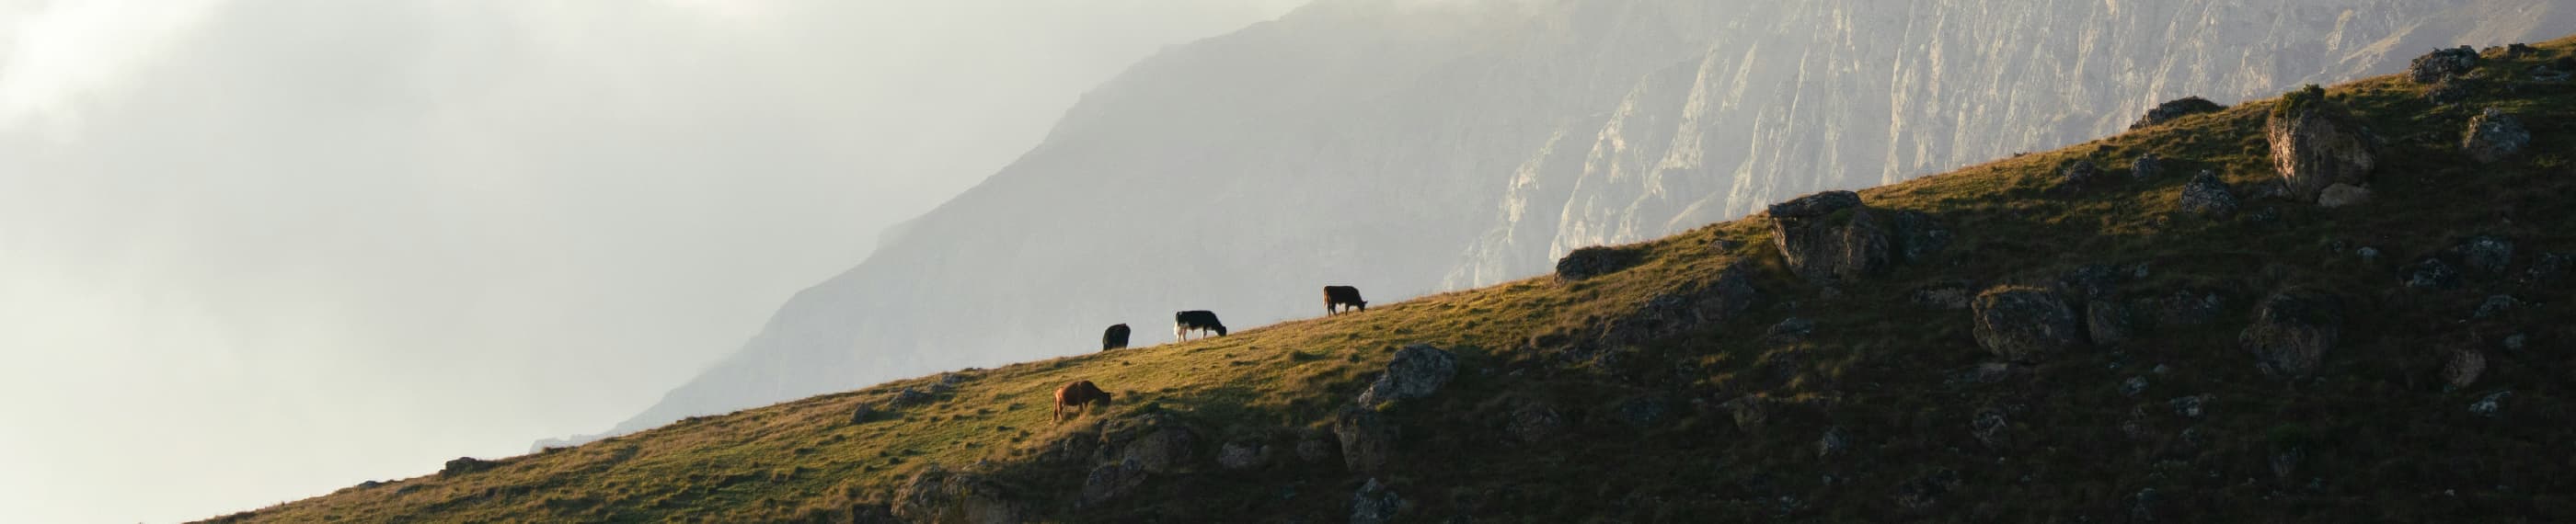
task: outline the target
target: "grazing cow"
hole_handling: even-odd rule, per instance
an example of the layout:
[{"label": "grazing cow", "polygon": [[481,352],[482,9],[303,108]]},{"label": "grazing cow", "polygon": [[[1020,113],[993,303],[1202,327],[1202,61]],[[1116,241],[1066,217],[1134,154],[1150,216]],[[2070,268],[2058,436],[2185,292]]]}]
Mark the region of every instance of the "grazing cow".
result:
[{"label": "grazing cow", "polygon": [[1177,339],[1187,340],[1187,333],[1193,330],[1202,332],[1202,338],[1206,332],[1212,332],[1217,336],[1224,336],[1229,332],[1213,312],[1204,310],[1178,311],[1176,315],[1175,335]]},{"label": "grazing cow", "polygon": [[1359,311],[1365,311],[1367,303],[1361,296],[1358,290],[1352,286],[1324,286],[1323,291],[1329,317],[1341,312],[1347,307],[1354,307]]},{"label": "grazing cow", "polygon": [[1118,349],[1127,347],[1130,333],[1130,329],[1128,325],[1122,323],[1108,327],[1102,337],[1102,351]]},{"label": "grazing cow", "polygon": [[1064,418],[1066,407],[1073,407],[1076,411],[1076,416],[1080,416],[1085,408],[1091,404],[1108,405],[1111,401],[1112,394],[1102,390],[1088,380],[1080,380],[1062,386],[1055,393],[1055,420],[1060,423]]}]

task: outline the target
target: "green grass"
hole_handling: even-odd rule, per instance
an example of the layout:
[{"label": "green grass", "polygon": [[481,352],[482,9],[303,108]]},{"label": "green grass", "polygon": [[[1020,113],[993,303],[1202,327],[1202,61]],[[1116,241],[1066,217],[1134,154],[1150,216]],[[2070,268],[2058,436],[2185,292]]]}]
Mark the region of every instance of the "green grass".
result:
[{"label": "green grass", "polygon": [[[1402,344],[1429,343],[1458,352],[1461,374],[1437,396],[1385,406],[1404,437],[1383,480],[1411,503],[1405,519],[1431,522],[1469,514],[1479,522],[1687,521],[2126,521],[2141,490],[2153,488],[2160,521],[2384,521],[2539,522],[2576,520],[2576,427],[2571,429],[2569,283],[2544,288],[2473,274],[2461,290],[2401,289],[2397,269],[2479,234],[2515,240],[2514,273],[2546,251],[2576,252],[2576,86],[2488,80],[2463,104],[2438,108],[2422,100],[2423,86],[2385,76],[2330,88],[2329,94],[2386,141],[2372,186],[2376,202],[2343,210],[2255,198],[2232,220],[2185,219],[2169,212],[2190,173],[2212,168],[2243,194],[2274,177],[2261,129],[2277,101],[2257,101],[2051,152],[2010,158],[1862,192],[1870,206],[1930,212],[1956,235],[1942,255],[1827,291],[1790,276],[1758,218],[1720,223],[1636,246],[1646,258],[1630,270],[1570,283],[1544,277],[1383,305],[1360,314],[1285,322],[1218,338],[981,369],[933,403],[850,425],[850,409],[939,381],[931,376],[683,422],[573,448],[502,460],[494,470],[357,487],[232,517],[248,521],[669,522],[828,521],[851,505],[886,502],[903,479],[931,464],[985,474],[1054,520],[1110,522],[1341,521],[1363,476],[1330,464],[1286,464],[1250,472],[1202,471],[1152,478],[1135,497],[1074,509],[1087,464],[1041,459],[1048,441],[1148,411],[1167,413],[1201,431],[1201,463],[1224,441],[1256,439],[1287,448],[1298,433],[1327,425]],[[2148,276],[2120,281],[2114,297],[2123,304],[2177,295],[2222,297],[2215,322],[2144,327],[2124,346],[2075,351],[1996,383],[1962,383],[1953,374],[1994,359],[1974,343],[1968,312],[1913,305],[1911,291],[1948,280],[2048,286],[2085,264],[2149,268]],[[1753,268],[1760,300],[1733,320],[1616,352],[1619,358],[1571,361],[1529,341],[1634,314],[1645,300],[1738,262]],[[2316,380],[2264,377],[2234,341],[2265,293],[2296,286],[2343,299],[2346,331]],[[2480,167],[2456,151],[2468,118],[2487,106],[2518,114],[2537,138],[2522,159]],[[2055,167],[2079,158],[2114,167],[2152,150],[2168,162],[2161,178],[2055,194]],[[1064,425],[1050,422],[1052,388],[1082,378],[1118,394],[1116,404]],[[1515,442],[1504,428],[1515,409],[1549,405],[1567,420],[1563,437],[1539,445]],[[2454,346],[2488,351],[2488,377],[2458,392],[2440,386],[2441,355]],[[2520,60],[2485,59],[2479,74],[2513,71],[2572,53],[2576,39],[2561,39]],[[2008,447],[1992,448],[1972,436],[1971,421],[1988,409],[2006,414]],[[1814,320],[1816,333],[1798,342],[1763,341],[1762,332],[1791,315]],[[2509,293],[2530,304],[2500,319],[2468,320],[2480,300]],[[1620,420],[1621,406],[1645,401],[1669,406],[1662,420],[1640,427]],[[2511,389],[2505,417],[2489,420],[2466,413],[2469,402]],[[1853,436],[1849,452],[1819,459],[1816,440],[1832,425]],[[2271,473],[2270,457],[2295,449],[2304,457],[2286,479]],[[2171,399],[2202,395],[2205,416],[2176,416]],[[2532,349],[2512,354],[2495,348],[2506,333],[2527,334]],[[2151,385],[2136,398],[2120,394],[2120,382],[2143,375]],[[1929,507],[1902,506],[1898,494],[1931,492]],[[1762,405],[1758,422],[1725,406]],[[2367,262],[2349,252],[2365,245],[2383,254]]]}]

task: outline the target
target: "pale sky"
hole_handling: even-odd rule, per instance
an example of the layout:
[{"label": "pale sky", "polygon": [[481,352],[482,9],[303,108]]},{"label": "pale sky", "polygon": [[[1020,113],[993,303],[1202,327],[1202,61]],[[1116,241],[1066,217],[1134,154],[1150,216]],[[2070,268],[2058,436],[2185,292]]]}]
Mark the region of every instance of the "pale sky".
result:
[{"label": "pale sky", "polygon": [[1154,50],[1272,18],[1303,0],[590,0],[0,0],[0,522],[133,522],[205,518],[326,493],[361,481],[425,475],[449,457],[518,455],[535,439],[599,431],[631,415],[745,340],[789,294],[859,262],[881,229],[932,207],[1027,150],[1081,93]]}]

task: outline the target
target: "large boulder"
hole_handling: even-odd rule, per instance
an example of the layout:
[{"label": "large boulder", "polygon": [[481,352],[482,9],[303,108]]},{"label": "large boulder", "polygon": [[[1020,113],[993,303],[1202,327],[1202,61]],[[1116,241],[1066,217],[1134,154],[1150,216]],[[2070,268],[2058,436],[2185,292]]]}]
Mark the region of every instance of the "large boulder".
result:
[{"label": "large boulder", "polygon": [[1558,261],[1555,273],[1563,280],[1579,280],[1612,273],[1631,267],[1643,261],[1643,249],[1635,246],[1589,246],[1572,251]]},{"label": "large boulder", "polygon": [[500,462],[483,460],[470,457],[460,457],[444,463],[443,467],[438,474],[442,476],[451,476],[472,473],[491,469],[498,466]]},{"label": "large boulder", "polygon": [[2451,77],[2464,74],[2476,67],[2479,57],[2478,53],[2472,48],[2466,45],[2455,48],[2437,50],[2412,60],[2408,69],[2408,77],[2418,84],[2432,84]]},{"label": "large boulder", "polygon": [[1357,398],[1361,406],[1374,406],[1380,403],[1429,396],[1450,381],[1457,371],[1456,358],[1452,353],[1423,344],[1413,344],[1400,349],[1388,363],[1378,379]]},{"label": "large boulder", "polygon": [[1353,495],[1351,516],[1349,522],[1353,524],[1383,524],[1392,522],[1407,504],[1403,499],[1375,478],[1370,478]]},{"label": "large boulder", "polygon": [[2166,160],[2158,154],[2153,152],[2148,152],[2136,157],[2131,163],[2130,177],[2134,180],[2142,181],[2157,178],[2163,174]]},{"label": "large boulder", "polygon": [[1008,524],[1028,521],[1028,508],[1007,498],[999,486],[979,475],[948,471],[934,464],[906,480],[898,489],[890,509],[895,516],[907,522],[971,523],[979,524]]},{"label": "large boulder", "polygon": [[2496,108],[2487,108],[2479,115],[2471,119],[2461,145],[2462,151],[2478,163],[2493,163],[2508,159],[2518,154],[2530,144],[2532,137],[2527,128],[2516,118]]},{"label": "large boulder", "polygon": [[1102,430],[1094,462],[1107,463],[1134,462],[1145,471],[1160,474],[1178,473],[1190,470],[1198,453],[1200,437],[1197,431],[1168,414],[1155,413],[1117,421]]},{"label": "large boulder", "polygon": [[1370,473],[1383,471],[1392,458],[1396,441],[1399,435],[1396,426],[1376,410],[1363,407],[1353,406],[1343,410],[1337,418],[1332,430],[1338,438],[1340,451],[1347,469],[1357,472]]},{"label": "large boulder", "polygon": [[2186,215],[2213,218],[2224,218],[2233,215],[2241,205],[2229,186],[2213,171],[2202,170],[2181,187],[2177,207],[2179,212]]},{"label": "large boulder", "polygon": [[2224,106],[2197,96],[2193,96],[2162,103],[2151,109],[2127,128],[2135,130],[2171,121],[2188,115],[2217,112],[2224,110]]},{"label": "large boulder", "polygon": [[2288,378],[2310,377],[2319,370],[2326,354],[2336,345],[2343,320],[2339,300],[2332,296],[2304,290],[2291,290],[2272,295],[2259,304],[2254,322],[2240,333],[2239,345],[2255,356],[2259,368],[2269,375]]},{"label": "large boulder", "polygon": [[1780,249],[1791,270],[1800,276],[1815,281],[1853,280],[1881,272],[1893,265],[1897,248],[1892,237],[1893,227],[1885,217],[1863,205],[1856,193],[1845,191],[1828,191],[1769,206],[1769,219],[1773,227],[1775,245]]},{"label": "large boulder", "polygon": [[2373,141],[2341,105],[2329,99],[2321,88],[2311,85],[2304,89],[2286,94],[2275,106],[2267,122],[2266,135],[2276,170],[2283,178],[2286,190],[2299,201],[2312,201],[2328,186],[2339,183],[2358,186],[2365,184],[2376,163]]},{"label": "large boulder", "polygon": [[1120,463],[1101,466],[1088,473],[1081,491],[1081,503],[1086,506],[1093,505],[1123,497],[1142,485],[1149,478],[1148,474],[1137,461],[1131,459]]},{"label": "large boulder", "polygon": [[1972,312],[1975,323],[1973,333],[1980,345],[2003,359],[2019,362],[2034,362],[2045,360],[2048,356],[2077,346],[2083,340],[2083,329],[2075,313],[2059,295],[2044,289],[2022,286],[2003,286],[1990,289],[1978,295],[1972,303]]},{"label": "large boulder", "polygon": [[1513,439],[1524,444],[1539,444],[1549,441],[1561,434],[1566,424],[1563,416],[1550,405],[1542,402],[1528,402],[1521,405],[1511,413],[1506,429]]}]

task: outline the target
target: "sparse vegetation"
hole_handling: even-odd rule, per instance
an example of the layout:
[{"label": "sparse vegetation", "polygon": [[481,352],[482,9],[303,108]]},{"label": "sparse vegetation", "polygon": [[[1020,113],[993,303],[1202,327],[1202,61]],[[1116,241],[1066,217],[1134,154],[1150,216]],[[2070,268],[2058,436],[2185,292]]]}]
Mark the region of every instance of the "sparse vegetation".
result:
[{"label": "sparse vegetation", "polygon": [[[1827,288],[1791,274],[1759,219],[1735,220],[1616,249],[1637,255],[1634,265],[1576,280],[1543,277],[1376,306],[1364,313],[1286,322],[1214,338],[918,378],[670,425],[574,448],[492,461],[483,470],[406,479],[225,517],[242,521],[840,522],[865,519],[927,467],[977,472],[1044,519],[1087,522],[1344,521],[1356,491],[1373,479],[1403,500],[1397,521],[1563,522],[1751,520],[2017,522],[2393,521],[2562,522],[2576,518],[2576,459],[2570,452],[2576,325],[2563,310],[2574,277],[2545,280],[2533,261],[2576,250],[2576,174],[2562,152],[2576,150],[2576,84],[2480,82],[2463,104],[2433,105],[2421,85],[2395,75],[2257,101],[2051,152],[2023,155],[1862,192],[1870,208],[1927,212],[1955,234],[1938,255]],[[1212,463],[1219,438],[1254,439],[1285,450],[1331,425],[1400,347],[1418,342],[1455,353],[1457,375],[1435,395],[1371,406],[1401,433],[1384,473],[1368,476],[1285,452],[1267,467],[1236,471],[1207,466],[1147,477],[1139,494],[1078,507],[1091,462],[1048,457],[1057,444],[1157,413],[1200,430],[1199,462]],[[2082,347],[2031,365],[2002,365],[1976,341],[1970,311],[1917,305],[1914,291],[1964,280],[1978,289],[2009,285],[2076,292],[2125,308],[2142,328],[2118,347]],[[2276,179],[2262,134],[2267,116],[2330,95],[2387,142],[2368,205],[2333,209],[2253,194]],[[2290,288],[2342,298],[2343,334],[2311,378],[2267,377],[2237,340],[2265,296]],[[1654,298],[1732,267],[1749,268],[1758,297],[1747,311],[1681,334],[1574,356],[1562,336],[1637,314]],[[2457,289],[2402,288],[2400,271],[2482,235],[2518,245],[2503,269],[2466,274]],[[2530,127],[2532,156],[2473,168],[2457,147],[2468,120],[2481,107],[2504,107]],[[2077,159],[2115,166],[2152,151],[2168,174],[2069,194],[2053,192],[2059,167]],[[2180,217],[2173,212],[2187,174],[2211,169],[2246,199],[2234,217]],[[1118,394],[1116,404],[1060,425],[1049,421],[1052,390],[1080,378]],[[2441,378],[2448,347],[2494,353],[2483,379],[2452,391]],[[2576,54],[2576,39],[2562,39],[2512,59],[2490,56],[2479,67],[2515,71]],[[2487,297],[2504,293],[2528,305],[2488,318],[2470,318]],[[1813,322],[1795,338],[1763,335],[1791,316]],[[858,404],[880,407],[866,422],[850,423]],[[895,403],[904,392],[930,392],[927,403]],[[2469,407],[2500,398],[2492,417]]]}]

